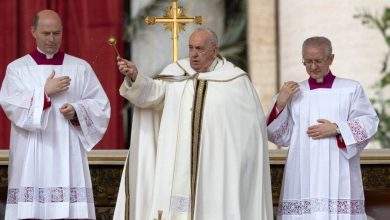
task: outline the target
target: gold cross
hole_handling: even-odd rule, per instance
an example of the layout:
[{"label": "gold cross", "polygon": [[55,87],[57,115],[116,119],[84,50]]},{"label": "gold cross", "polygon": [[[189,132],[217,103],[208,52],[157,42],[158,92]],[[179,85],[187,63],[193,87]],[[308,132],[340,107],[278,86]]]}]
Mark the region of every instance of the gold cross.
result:
[{"label": "gold cross", "polygon": [[199,25],[203,23],[203,16],[197,16],[190,18],[191,17],[186,17],[184,13],[184,9],[177,4],[177,0],[172,0],[171,6],[165,9],[163,17],[158,17],[146,16],[145,21],[148,25],[152,25],[158,23],[164,24],[165,30],[169,30],[172,32],[173,50],[173,62],[177,62],[178,58],[178,31],[184,30],[184,26],[188,23],[194,23]]}]

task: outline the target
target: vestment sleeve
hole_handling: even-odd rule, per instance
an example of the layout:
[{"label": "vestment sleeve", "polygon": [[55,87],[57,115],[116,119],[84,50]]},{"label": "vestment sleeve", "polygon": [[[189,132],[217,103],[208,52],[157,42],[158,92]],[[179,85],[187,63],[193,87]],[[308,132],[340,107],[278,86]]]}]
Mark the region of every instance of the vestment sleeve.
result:
[{"label": "vestment sleeve", "polygon": [[273,107],[269,113],[267,119],[267,123],[268,121],[267,127],[268,139],[273,143],[279,146],[289,146],[291,137],[291,134],[293,126],[293,122],[291,118],[290,107],[290,102],[283,110],[282,108],[281,112],[277,112],[276,107],[276,101]]},{"label": "vestment sleeve", "polygon": [[108,126],[109,121],[110,117],[110,104],[108,99],[100,83],[92,69],[88,64],[87,67],[84,71],[85,71],[85,78],[82,83],[83,89],[80,101],[70,103],[75,109],[78,119],[80,126],[73,127],[78,135],[86,150],[91,150],[102,138]]},{"label": "vestment sleeve", "polygon": [[363,150],[373,136],[376,132],[378,127],[379,121],[378,117],[375,111],[368,98],[365,94],[361,86],[357,83],[352,99],[349,113],[347,121],[342,121],[336,122],[338,125],[342,136],[346,145],[346,149],[342,150],[347,158],[351,158]]},{"label": "vestment sleeve", "polygon": [[165,95],[165,82],[161,80],[154,80],[142,74],[138,74],[136,80],[130,86],[126,78],[123,82],[119,90],[121,96],[122,96],[131,102],[136,106],[140,108],[150,108],[161,109]]},{"label": "vestment sleeve", "polygon": [[0,103],[4,111],[11,122],[11,123],[20,128],[31,131],[39,130],[43,130],[47,125],[48,118],[51,108],[44,110],[44,100],[45,98],[44,87],[37,87],[30,89],[25,85],[30,80],[21,78],[16,71],[9,67],[8,66],[6,73],[5,79],[4,79],[0,93]]}]

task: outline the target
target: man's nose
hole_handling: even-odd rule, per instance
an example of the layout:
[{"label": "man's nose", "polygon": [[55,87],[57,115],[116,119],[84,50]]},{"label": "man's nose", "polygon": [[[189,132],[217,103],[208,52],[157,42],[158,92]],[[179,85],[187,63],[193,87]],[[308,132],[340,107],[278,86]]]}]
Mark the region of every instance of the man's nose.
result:
[{"label": "man's nose", "polygon": [[318,66],[319,65],[315,62],[313,62],[309,64],[309,68],[312,69],[316,69]]},{"label": "man's nose", "polygon": [[193,57],[197,57],[198,56],[198,52],[196,50],[192,50],[191,52],[190,50],[190,56]]},{"label": "man's nose", "polygon": [[54,39],[54,34],[52,33],[48,35],[48,39],[51,41],[55,40]]}]

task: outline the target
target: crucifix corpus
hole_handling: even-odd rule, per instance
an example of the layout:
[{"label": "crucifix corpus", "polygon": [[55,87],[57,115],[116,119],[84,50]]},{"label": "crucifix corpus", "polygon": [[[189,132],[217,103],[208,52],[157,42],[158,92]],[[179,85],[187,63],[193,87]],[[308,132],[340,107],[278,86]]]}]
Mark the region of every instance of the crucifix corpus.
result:
[{"label": "crucifix corpus", "polygon": [[186,29],[183,29],[187,23],[194,23],[200,25],[203,23],[203,17],[201,16],[190,17],[186,17],[184,13],[184,9],[178,5],[177,0],[172,0],[171,6],[165,9],[163,17],[159,17],[147,16],[144,21],[149,25],[154,25],[152,24],[159,23],[164,24],[165,30],[169,30],[172,32],[173,50],[173,62],[177,62],[178,58],[178,32]]}]

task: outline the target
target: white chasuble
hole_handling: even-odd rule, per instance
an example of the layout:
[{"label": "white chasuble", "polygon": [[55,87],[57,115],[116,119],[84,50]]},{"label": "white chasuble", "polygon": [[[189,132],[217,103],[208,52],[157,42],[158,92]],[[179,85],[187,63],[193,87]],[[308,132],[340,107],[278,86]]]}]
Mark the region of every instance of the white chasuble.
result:
[{"label": "white chasuble", "polygon": [[[9,167],[9,183],[5,219],[9,220],[22,219],[95,219],[95,212],[90,174],[88,165],[87,154],[101,139],[108,125],[110,114],[110,106],[106,95],[90,65],[78,58],[66,54],[62,65],[37,65],[29,54],[9,64],[0,94],[0,102],[11,123],[10,156]],[[43,105],[45,97],[44,90],[45,83],[52,71],[56,71],[54,77],[67,76],[71,78],[70,86],[68,90],[50,97],[51,106],[44,110]],[[60,113],[59,109],[64,103],[69,103],[75,108],[80,126],[73,125]]]},{"label": "white chasuble", "polygon": [[[300,83],[300,91],[294,95],[291,101],[283,110],[274,121],[268,125],[268,133],[270,141],[280,146],[290,146],[286,163],[278,213],[278,219],[326,219],[349,220],[366,219],[364,204],[364,197],[360,166],[360,153],[377,130],[378,118],[374,110],[360,85],[355,81],[336,77],[331,89],[322,88],[310,90],[307,80]],[[318,124],[317,119],[326,119],[337,124],[347,148],[338,148],[336,137],[324,138],[317,140],[308,137],[306,132],[309,126]]]},{"label": "white chasuble", "polygon": [[[207,219],[219,220],[228,219],[272,219],[272,206],[267,138],[264,113],[253,86],[244,72],[225,60],[219,60],[213,71],[202,73],[195,73],[190,66],[188,58],[166,67],[157,79],[153,80],[140,74],[131,86],[125,80],[120,89],[120,93],[138,107],[136,116],[148,116],[137,118],[132,130],[132,139],[127,162],[129,166],[123,173],[114,219],[119,220],[127,219],[140,220],[157,218],[158,210],[162,211],[162,219],[173,220],[194,219],[198,220]],[[193,141],[198,142],[198,148],[194,150]],[[196,110],[200,112],[201,118],[197,118]],[[197,154],[196,161],[192,155]],[[200,93],[203,99],[197,98]],[[126,185],[126,174],[129,178]],[[146,114],[139,114],[145,110]],[[135,132],[138,136],[133,136]],[[126,201],[126,191],[128,196]]]}]

